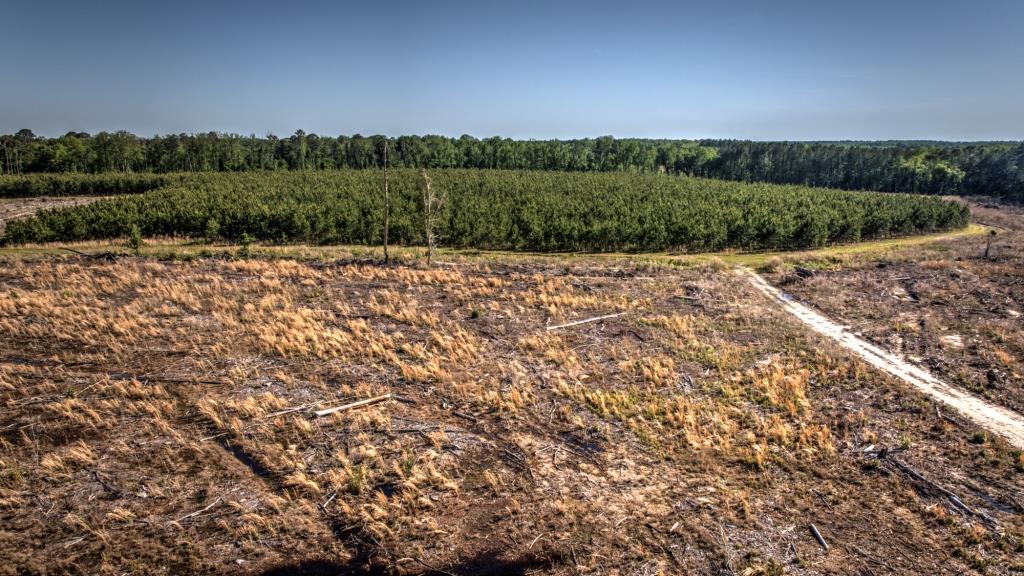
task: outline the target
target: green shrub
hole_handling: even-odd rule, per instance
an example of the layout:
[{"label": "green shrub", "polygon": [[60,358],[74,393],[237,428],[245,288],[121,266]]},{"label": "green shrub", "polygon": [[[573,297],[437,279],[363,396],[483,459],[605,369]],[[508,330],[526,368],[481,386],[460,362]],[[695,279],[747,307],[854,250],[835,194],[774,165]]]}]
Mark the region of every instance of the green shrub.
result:
[{"label": "green shrub", "polygon": [[243,258],[247,258],[251,256],[251,245],[255,239],[247,233],[243,233],[239,241],[240,246],[239,251],[239,255]]},{"label": "green shrub", "polygon": [[142,232],[138,225],[132,225],[126,245],[137,257],[139,255],[143,244]]}]

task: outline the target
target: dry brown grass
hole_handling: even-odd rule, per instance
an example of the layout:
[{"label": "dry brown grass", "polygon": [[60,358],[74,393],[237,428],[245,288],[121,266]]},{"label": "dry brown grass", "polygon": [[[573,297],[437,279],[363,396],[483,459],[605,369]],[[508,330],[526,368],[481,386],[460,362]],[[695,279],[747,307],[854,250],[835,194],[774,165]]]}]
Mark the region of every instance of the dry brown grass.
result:
[{"label": "dry brown grass", "polygon": [[[947,558],[942,551],[961,548],[988,563],[1010,559],[1013,545],[976,534],[972,522],[932,495],[917,496],[904,479],[871,470],[861,453],[867,444],[915,447],[909,459],[958,491],[975,507],[990,506],[953,479],[982,474],[1015,491],[1024,462],[996,441],[952,443],[922,399],[805,337],[727,272],[679,271],[618,263],[489,265],[477,263],[434,269],[266,260],[167,262],[133,259],[107,263],[69,258],[6,262],[0,273],[0,514],[13,530],[0,533],[0,546],[29,571],[134,572],[249,572],[326,557],[340,571],[353,555],[400,573],[420,573],[429,565],[457,574],[501,571],[517,562],[540,572],[772,573],[776,566],[853,574],[873,564],[840,546],[825,556],[797,523],[813,518],[834,542],[856,541],[869,556],[887,559],[897,573],[970,569],[968,560]],[[397,399],[323,417],[312,411],[386,393]],[[619,311],[629,314],[601,322],[548,332],[549,325]],[[895,543],[863,530],[877,520],[904,539]],[[1019,520],[995,509],[1008,535],[1019,534]]]}]

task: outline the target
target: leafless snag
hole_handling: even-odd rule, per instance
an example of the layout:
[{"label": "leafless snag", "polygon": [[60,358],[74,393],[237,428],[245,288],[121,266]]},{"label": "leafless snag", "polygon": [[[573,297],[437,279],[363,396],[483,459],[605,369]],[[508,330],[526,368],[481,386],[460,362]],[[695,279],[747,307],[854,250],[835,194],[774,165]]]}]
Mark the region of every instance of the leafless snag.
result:
[{"label": "leafless snag", "polygon": [[993,228],[989,233],[984,254],[984,259],[987,260],[989,259],[993,241],[995,239],[997,232]]},{"label": "leafless snag", "polygon": [[388,140],[385,136],[384,143],[384,219],[383,244],[384,260],[385,264],[389,263],[389,228],[390,206],[389,184],[388,173]]},{"label": "leafless snag", "polygon": [[423,199],[425,240],[427,245],[427,267],[431,266],[436,245],[436,226],[440,212],[447,198],[446,192],[436,193],[433,188],[432,181],[425,168],[421,171]]}]

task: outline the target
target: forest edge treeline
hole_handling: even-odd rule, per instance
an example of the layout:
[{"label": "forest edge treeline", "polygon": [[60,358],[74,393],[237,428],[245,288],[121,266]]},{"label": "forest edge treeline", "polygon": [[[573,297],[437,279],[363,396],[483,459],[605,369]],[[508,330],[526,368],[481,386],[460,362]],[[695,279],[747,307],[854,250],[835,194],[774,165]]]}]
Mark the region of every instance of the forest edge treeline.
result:
[{"label": "forest edge treeline", "polygon": [[466,135],[456,138],[432,135],[390,137],[361,135],[329,137],[298,131],[288,137],[206,133],[139,137],[125,131],[91,134],[71,132],[56,138],[38,137],[29,129],[0,137],[0,174],[75,172],[148,172],[153,173],[355,169],[382,168],[385,139],[390,149],[389,164],[396,168],[464,168],[594,172],[656,172],[740,181],[794,184],[853,190],[990,196],[1018,202],[1024,201],[1024,142],[991,142],[969,143],[920,141],[864,142],[759,142],[732,140],[677,140],[604,137],[568,140],[515,140],[498,137],[479,139]]}]

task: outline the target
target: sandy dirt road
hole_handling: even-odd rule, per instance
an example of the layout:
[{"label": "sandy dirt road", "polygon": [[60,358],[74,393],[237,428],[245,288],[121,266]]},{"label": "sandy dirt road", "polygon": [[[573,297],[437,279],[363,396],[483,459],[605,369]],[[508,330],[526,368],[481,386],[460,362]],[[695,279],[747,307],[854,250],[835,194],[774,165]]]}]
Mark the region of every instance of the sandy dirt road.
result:
[{"label": "sandy dirt road", "polygon": [[67,196],[65,197],[42,197],[20,198],[0,198],[0,235],[2,235],[7,223],[12,220],[29,217],[40,210],[86,204],[105,198],[101,196]]},{"label": "sandy dirt road", "polygon": [[740,267],[737,272],[748,278],[752,285],[816,332],[832,339],[873,366],[910,384],[925,394],[959,412],[979,426],[1006,439],[1017,448],[1024,449],[1024,416],[1006,408],[992,404],[966,391],[939,380],[924,370],[891,353],[884,350],[851,333],[847,328],[795,300],[785,293],[771,285],[759,275],[748,268]]}]

